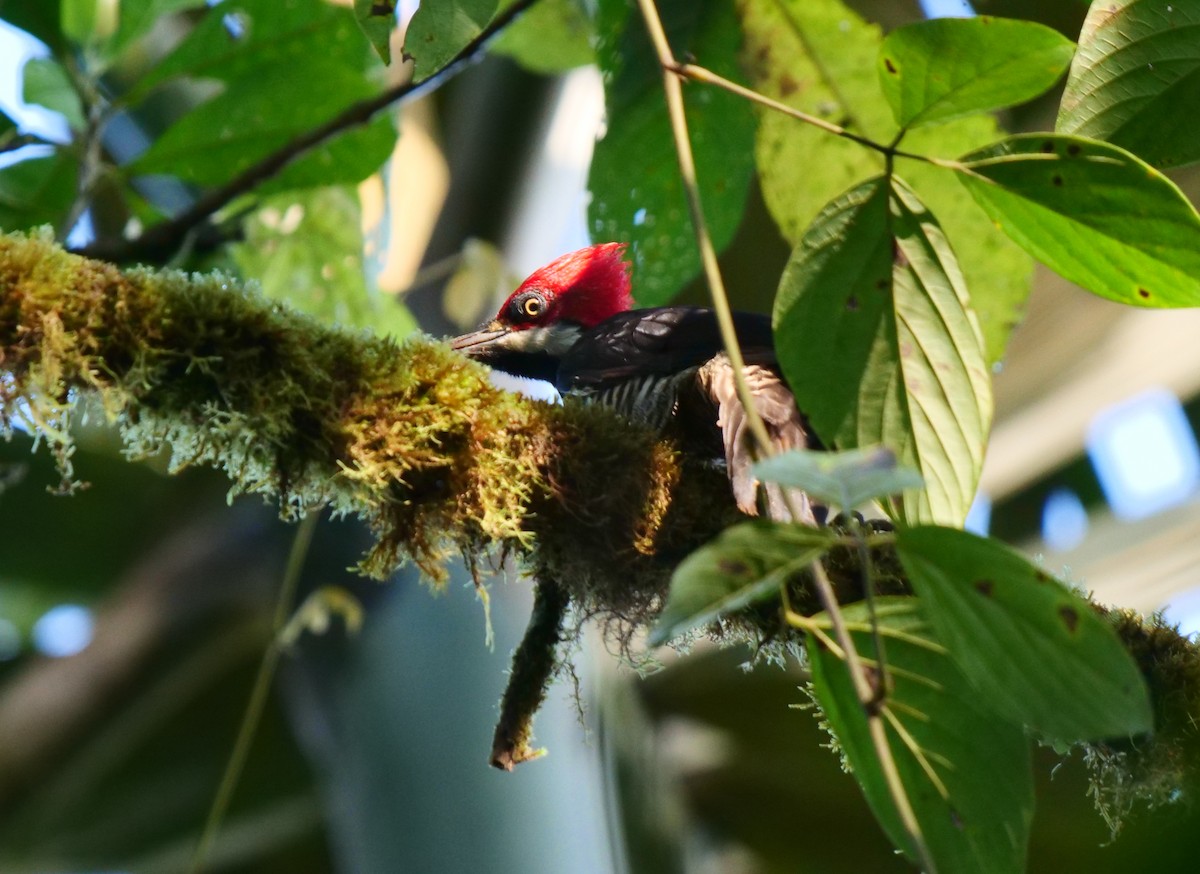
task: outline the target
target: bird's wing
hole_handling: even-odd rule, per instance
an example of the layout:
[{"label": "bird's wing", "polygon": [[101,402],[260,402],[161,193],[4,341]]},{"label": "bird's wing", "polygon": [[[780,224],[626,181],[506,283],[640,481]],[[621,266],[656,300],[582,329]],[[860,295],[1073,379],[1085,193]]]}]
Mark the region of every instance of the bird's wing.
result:
[{"label": "bird's wing", "polygon": [[[723,347],[715,314],[707,308],[678,306],[632,310],[617,314],[584,333],[565,355],[559,365],[558,384],[560,391],[600,389],[628,379],[659,375],[668,376],[702,365]],[[735,328],[740,343],[749,356],[751,350],[772,350],[770,318],[757,314],[735,313]]]},{"label": "bird's wing", "polygon": [[[698,378],[700,387],[716,405],[730,482],[739,509],[751,515],[758,514],[757,497],[758,484],[750,469],[755,460],[753,439],[746,410],[738,394],[733,369],[727,356],[722,352],[699,369]],[[808,448],[812,442],[789,387],[776,372],[765,366],[750,364],[743,369],[757,411],[775,448],[782,451]],[[779,520],[791,519],[815,525],[813,509],[807,496],[801,491],[769,485],[764,487],[767,516]]]}]

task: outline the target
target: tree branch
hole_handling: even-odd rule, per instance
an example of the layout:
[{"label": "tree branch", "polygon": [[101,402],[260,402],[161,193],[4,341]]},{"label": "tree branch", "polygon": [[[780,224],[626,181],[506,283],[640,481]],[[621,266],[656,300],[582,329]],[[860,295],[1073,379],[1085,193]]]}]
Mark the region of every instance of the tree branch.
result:
[{"label": "tree branch", "polygon": [[[100,402],[133,454],[155,455],[169,449],[174,470],[199,463],[224,469],[237,491],[254,491],[277,501],[288,519],[327,502],[334,513],[362,517],[376,534],[376,545],[362,562],[362,572],[382,577],[409,558],[435,583],[444,578],[442,559],[459,551],[477,558],[490,548],[515,553],[538,577],[561,586],[574,618],[597,617],[623,638],[655,621],[676,563],[738,518],[724,473],[602,408],[572,402],[558,407],[515,396],[491,386],[484,368],[425,338],[395,342],[327,327],[244,290],[222,275],[189,278],[180,272],[118,269],[67,253],[47,236],[0,236],[0,435],[21,423],[56,450],[65,475],[70,477],[70,418],[74,402],[85,394]],[[1100,607],[1146,676],[1157,718],[1154,740],[1088,745],[1084,750],[1099,779],[1098,796],[1118,812],[1134,800],[1163,800],[1200,773],[1200,647],[1159,620]],[[555,652],[559,603],[536,625],[523,697],[515,698],[508,725],[524,725]],[[776,605],[759,604],[725,620],[720,628],[737,639],[787,643],[789,630]],[[823,559],[836,602],[849,603],[864,596],[858,544],[849,537]],[[878,534],[868,540],[874,582],[882,595],[911,593],[891,545]],[[788,597],[799,613],[810,615],[825,608],[812,585],[800,582]]]},{"label": "tree branch", "polygon": [[498,13],[487,26],[441,69],[422,81],[398,84],[373,97],[355,103],[324,124],[292,140],[222,185],[205,193],[190,206],[174,217],[149,228],[133,239],[97,240],[76,250],[77,254],[117,263],[140,261],[164,263],[181,247],[190,233],[238,197],[251,191],[260,184],[272,178],[293,162],[334,137],[354,127],[367,124],[378,112],[401,100],[417,97],[436,89],[463,69],[477,57],[487,43],[538,0],[518,0]]}]

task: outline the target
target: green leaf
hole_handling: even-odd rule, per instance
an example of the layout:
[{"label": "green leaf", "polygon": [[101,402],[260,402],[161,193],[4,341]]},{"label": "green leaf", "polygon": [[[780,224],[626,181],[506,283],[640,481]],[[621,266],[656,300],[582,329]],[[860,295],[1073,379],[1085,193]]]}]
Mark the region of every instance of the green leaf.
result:
[{"label": "green leaf", "polygon": [[419,82],[439,71],[480,34],[496,14],[498,4],[497,0],[427,0],[420,5],[406,29],[403,52],[404,57],[414,59],[414,81]]},{"label": "green leaf", "polygon": [[52,224],[59,232],[76,194],[78,165],[74,158],[63,152],[56,152],[53,156],[27,159],[0,169],[0,230],[7,231],[23,230],[45,224]]},{"label": "green leaf", "polygon": [[365,125],[352,128],[301,156],[254,190],[260,195],[298,189],[333,185],[356,184],[376,172],[386,163],[396,144],[397,132],[393,119],[387,112],[381,112]]},{"label": "green leaf", "polygon": [[1108,141],[1128,149],[1161,169],[1200,161],[1200,115],[1186,108],[1196,106],[1200,100],[1200,4],[1175,0],[1115,0],[1092,5],[1080,34],[1079,49],[1070,71],[1057,120],[1057,131]]},{"label": "green leaf", "polygon": [[1060,741],[1100,740],[1151,731],[1154,723],[1145,684],[1135,664],[1108,623],[1102,620],[1087,602],[1003,544],[961,531],[934,527],[901,529],[897,536],[897,551],[939,640],[982,697],[998,713]]},{"label": "green leaf", "polygon": [[[898,132],[890,108],[880,91],[875,69],[881,42],[879,28],[868,24],[838,0],[742,0],[738,6],[746,36],[742,59],[754,88],[775,99],[886,144]],[[786,239],[795,246],[802,240],[809,225],[831,200],[885,169],[879,154],[765,108],[760,114],[755,150],[765,202]],[[933,166],[898,159],[896,167],[939,218],[960,261],[984,335],[988,364],[1001,360],[1012,328],[1019,322],[1030,290],[1033,262]],[[972,116],[933,128],[914,129],[905,139],[906,151],[952,158],[1004,135],[990,116]]]},{"label": "green leaf", "polygon": [[[877,600],[877,617],[891,683],[881,709],[888,746],[928,849],[939,871],[1015,874],[1024,870],[1034,802],[1029,744],[1020,727],[995,717],[947,656],[911,598],[881,598]],[[915,861],[914,851],[901,824],[871,738],[864,709],[859,702],[845,663],[809,634],[807,648],[812,668],[814,693],[871,808],[894,844]],[[843,609],[857,650],[864,657],[874,652],[867,605],[860,603]]]},{"label": "green leaf", "polygon": [[71,128],[78,131],[86,127],[81,100],[66,71],[56,60],[48,58],[30,58],[23,67],[23,100],[27,103],[36,104],[64,115]]},{"label": "green leaf", "polygon": [[[340,113],[351,102],[371,96],[377,90],[364,71],[366,52],[348,14],[319,0],[300,0],[282,5],[264,0],[230,0],[206,17],[187,40],[158,67],[141,91],[174,77],[219,78],[226,86],[217,96],[191,110],[165,131],[142,156],[123,169],[131,175],[170,174],[201,185],[218,185]],[[260,188],[266,192],[298,187],[358,182],[379,168],[394,144],[395,133],[385,112],[366,124],[350,129],[299,158]],[[242,29],[242,37],[231,40],[223,16],[234,16]]]},{"label": "green leaf", "polygon": [[840,452],[791,451],[775,455],[753,466],[754,474],[760,480],[802,490],[811,497],[828,506],[849,511],[873,499],[897,495],[906,490],[919,488],[924,484],[920,474],[909,468],[899,466],[892,451],[881,446]]},{"label": "green leaf", "polygon": [[102,43],[116,31],[119,8],[115,0],[58,0],[62,31],[74,44],[82,46],[90,46]]},{"label": "green leaf", "polygon": [[102,58],[110,60],[119,56],[149,33],[161,18],[186,10],[206,6],[205,0],[120,0],[118,21],[115,33],[98,49]]},{"label": "green leaf", "polygon": [[883,40],[877,65],[881,86],[898,124],[905,127],[943,122],[964,115],[997,110],[1030,100],[1052,87],[1071,62],[1075,46],[1055,30],[1035,22],[981,16],[970,18],[941,18],[915,23],[895,30]]},{"label": "green leaf", "polygon": [[359,26],[383,62],[389,65],[391,60],[390,41],[392,31],[396,25],[396,0],[354,0],[354,13]]},{"label": "green leaf", "polygon": [[[292,68],[298,78],[293,86],[282,90],[278,101],[287,109],[296,109],[308,98],[307,87],[325,71],[340,67],[362,73],[366,58],[356,26],[344,11],[322,0],[228,0],[208,10],[201,21],[173,51],[132,87],[128,98],[132,103],[166,81],[182,77],[217,80],[228,84],[255,80],[264,70]],[[341,107],[360,96],[356,91],[341,102]]]},{"label": "green leaf", "polygon": [[1081,138],[1048,134],[1028,134],[1010,138],[963,157],[957,175],[978,203],[1015,242],[1067,279],[1099,295],[1125,304],[1148,307],[1200,306],[1200,216],[1171,180],[1119,147]]},{"label": "green leaf", "polygon": [[777,593],[782,585],[795,575],[800,573],[832,546],[835,537],[826,529],[815,529],[763,520],[754,520],[729,528],[716,539],[687,557],[675,571],[665,606],[649,637],[651,646],[660,645],[677,636]]},{"label": "green leaf", "polygon": [[798,402],[824,441],[845,448],[882,444],[895,452],[901,464],[919,470],[927,488],[906,491],[901,511],[908,521],[932,520],[961,525],[975,494],[992,412],[991,389],[981,339],[956,260],[937,221],[899,179],[890,192],[881,178],[848,192],[826,208],[794,251],[782,278],[774,316],[778,357]]},{"label": "green leaf", "polygon": [[232,246],[232,256],[244,276],[258,280],[265,295],[288,303],[325,321],[402,337],[416,328],[407,310],[396,300],[369,289],[365,280],[360,209],[355,191],[348,187],[328,187],[267,197],[245,226],[246,242]]},{"label": "green leaf", "polygon": [[595,62],[595,52],[592,47],[593,31],[591,20],[577,0],[539,0],[503,31],[489,47],[490,52],[510,57],[526,69],[536,73],[550,75]]},{"label": "green leaf", "polygon": [[[597,144],[589,175],[589,221],[592,239],[628,241],[634,268],[634,292],[642,305],[664,304],[699,271],[700,264],[664,98],[661,70],[640,18],[630,17],[623,0],[603,0],[597,29],[601,36],[598,58],[606,82],[607,134]],[[685,88],[686,110],[706,217],[717,250],[728,244],[741,221],[753,171],[753,111],[744,100],[713,88]],[[735,61],[740,35],[730,3],[672,0],[658,5],[676,56],[691,54],[721,75],[736,76]]]}]

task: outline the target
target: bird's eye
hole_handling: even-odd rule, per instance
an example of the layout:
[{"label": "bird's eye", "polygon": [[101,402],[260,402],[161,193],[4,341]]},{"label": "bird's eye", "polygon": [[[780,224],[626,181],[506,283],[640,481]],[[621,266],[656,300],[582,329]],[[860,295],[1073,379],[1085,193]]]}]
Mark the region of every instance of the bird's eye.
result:
[{"label": "bird's eye", "polygon": [[544,308],[544,301],[539,297],[530,295],[520,305],[522,314],[528,317],[533,318],[540,316]]}]

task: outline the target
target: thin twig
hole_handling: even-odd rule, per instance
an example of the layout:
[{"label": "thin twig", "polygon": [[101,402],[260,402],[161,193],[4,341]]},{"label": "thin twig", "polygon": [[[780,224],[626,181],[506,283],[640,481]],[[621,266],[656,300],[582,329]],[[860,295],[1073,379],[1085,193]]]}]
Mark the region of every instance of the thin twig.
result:
[{"label": "thin twig", "polygon": [[[695,232],[723,339],[737,382],[738,392],[752,430],[763,454],[772,455],[773,446],[755,406],[743,373],[744,364],[732,322],[732,316],[712,241],[704,217],[686,120],[682,91],[682,69],[674,57],[653,0],[637,0],[663,70],[664,86],[680,167],[682,182],[687,195]],[[818,560],[812,564],[817,593],[823,608],[829,615],[861,705],[867,718],[873,744],[899,816],[912,841],[921,864],[930,872],[935,871],[912,807],[906,793],[880,717],[880,702],[871,686],[847,628],[829,580]]]},{"label": "thin twig", "polygon": [[295,138],[243,171],[220,187],[210,190],[175,217],[151,227],[135,238],[127,240],[98,240],[75,251],[85,256],[113,262],[126,262],[136,260],[160,261],[171,254],[191,231],[237,198],[276,175],[293,162],[344,131],[367,123],[380,111],[398,101],[419,96],[437,88],[473,61],[489,40],[506,27],[538,0],[518,0],[498,14],[480,33],[438,71],[420,82],[405,82],[352,105],[324,124]]},{"label": "thin twig", "polygon": [[804,112],[723,77],[701,66],[689,63],[680,65],[674,70],[680,75],[692,80],[715,86],[748,100],[797,119],[834,135],[848,139],[870,149],[883,153],[887,151],[886,146],[859,134],[854,133],[839,125],[816,116]]},{"label": "thin twig", "polygon": [[944,161],[935,157],[902,151],[896,148],[906,131],[902,129],[890,143],[884,144],[853,132],[841,126],[778,101],[723,77],[702,66],[688,63],[676,65],[673,72],[688,79],[717,87],[772,110],[788,116],[887,156],[901,157],[951,168],[958,166],[957,162]]},{"label": "thin twig", "polygon": [[751,431],[763,457],[771,455],[773,448],[768,432],[753,402],[753,396],[744,376],[744,361],[737,339],[727,295],[720,272],[715,248],[704,217],[684,106],[681,81],[676,71],[678,64],[673,55],[653,0],[637,0],[663,70],[664,89],[680,167],[681,178],[686,194],[695,234],[725,349],[734,373],[738,396],[744,408]]},{"label": "thin twig", "polygon": [[300,522],[295,535],[281,585],[272,622],[272,638],[263,654],[251,693],[235,743],[211,807],[189,869],[190,874],[200,874],[205,865],[238,782],[267,702],[267,698],[283,647],[280,641],[280,633],[286,623],[294,600],[300,577],[320,512],[314,509]]}]

